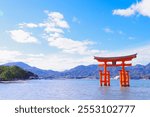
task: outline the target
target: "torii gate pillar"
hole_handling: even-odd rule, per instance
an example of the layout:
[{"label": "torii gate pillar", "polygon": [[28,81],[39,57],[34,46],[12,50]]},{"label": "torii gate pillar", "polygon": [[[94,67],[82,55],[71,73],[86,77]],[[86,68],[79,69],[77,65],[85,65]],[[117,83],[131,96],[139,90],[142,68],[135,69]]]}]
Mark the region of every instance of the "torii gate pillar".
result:
[{"label": "torii gate pillar", "polygon": [[110,73],[111,72],[107,71],[107,63],[105,62],[103,66],[104,66],[104,73],[103,71],[99,71],[100,79],[100,84],[102,87],[102,85],[106,86],[110,86]]}]

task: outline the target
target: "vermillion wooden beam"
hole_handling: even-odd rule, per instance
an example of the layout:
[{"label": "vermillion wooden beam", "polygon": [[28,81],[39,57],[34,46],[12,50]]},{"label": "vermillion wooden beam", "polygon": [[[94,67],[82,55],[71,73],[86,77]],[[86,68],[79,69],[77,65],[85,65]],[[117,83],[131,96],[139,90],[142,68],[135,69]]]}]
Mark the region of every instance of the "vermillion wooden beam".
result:
[{"label": "vermillion wooden beam", "polygon": [[[108,67],[115,67],[122,66],[122,64],[117,64],[115,65],[111,64],[107,64]],[[105,65],[103,64],[98,64],[98,66],[103,67]],[[126,66],[132,66],[132,64],[123,64]]]}]

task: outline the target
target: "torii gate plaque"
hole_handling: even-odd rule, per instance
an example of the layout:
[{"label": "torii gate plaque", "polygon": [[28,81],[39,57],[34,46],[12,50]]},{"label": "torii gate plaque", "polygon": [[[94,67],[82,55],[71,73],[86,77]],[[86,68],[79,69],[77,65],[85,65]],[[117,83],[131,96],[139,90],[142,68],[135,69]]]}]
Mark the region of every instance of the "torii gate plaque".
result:
[{"label": "torii gate plaque", "polygon": [[100,67],[104,67],[104,70],[103,71],[99,71],[100,79],[100,83],[101,87],[102,85],[106,86],[110,86],[110,71],[107,71],[107,67],[117,66],[121,66],[122,68],[122,70],[120,70],[120,84],[123,88],[124,87],[130,86],[129,81],[130,80],[129,71],[126,71],[125,68],[126,66],[130,66],[133,64],[129,63],[126,63],[126,61],[130,61],[134,58],[136,58],[137,54],[133,54],[133,55],[124,56],[116,57],[94,57],[94,59],[96,59],[99,63],[100,61],[99,66]]}]

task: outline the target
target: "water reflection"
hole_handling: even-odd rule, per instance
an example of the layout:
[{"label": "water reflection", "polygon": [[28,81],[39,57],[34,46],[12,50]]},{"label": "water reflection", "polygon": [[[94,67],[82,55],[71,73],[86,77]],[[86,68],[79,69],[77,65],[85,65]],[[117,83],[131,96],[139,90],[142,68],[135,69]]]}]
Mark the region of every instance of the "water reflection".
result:
[{"label": "water reflection", "polygon": [[[59,99],[63,100],[67,100],[67,99],[71,100],[75,99],[76,100],[109,100],[111,99],[116,100],[137,99],[150,99],[150,80],[144,81],[146,80],[135,81],[137,80],[132,81],[131,86],[132,87],[120,87],[119,83],[117,80],[111,81],[111,85],[110,87],[106,86],[99,86],[99,81],[97,80],[28,80],[30,81],[8,83],[4,84],[5,83],[0,83],[0,99],[24,99],[29,100],[34,99],[39,100],[37,99],[44,100],[44,99],[51,100],[55,100],[53,99],[59,100]],[[145,85],[140,85],[143,84]]]},{"label": "water reflection", "polygon": [[106,95],[109,94],[110,90],[110,87],[106,86],[102,86],[104,87],[99,87],[99,90],[102,95]]},{"label": "water reflection", "polygon": [[120,87],[120,98],[123,99],[131,99],[129,98],[130,96],[130,87]]}]

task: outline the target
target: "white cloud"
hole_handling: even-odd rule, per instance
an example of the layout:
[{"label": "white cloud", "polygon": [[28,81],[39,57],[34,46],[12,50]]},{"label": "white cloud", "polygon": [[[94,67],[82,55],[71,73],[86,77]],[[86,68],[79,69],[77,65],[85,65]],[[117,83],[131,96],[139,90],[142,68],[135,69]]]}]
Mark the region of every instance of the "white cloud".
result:
[{"label": "white cloud", "polygon": [[36,38],[32,36],[32,33],[26,32],[22,30],[18,29],[20,30],[13,30],[9,31],[11,38],[15,41],[19,43],[37,43],[38,42]]},{"label": "white cloud", "polygon": [[43,27],[47,27],[52,28],[52,30],[57,28],[61,28],[68,29],[69,27],[69,23],[68,25],[67,21],[65,21],[63,14],[62,14],[58,12],[51,12],[47,11],[45,13],[48,15],[48,19],[47,20],[43,22],[38,24],[34,23],[20,23],[19,26],[21,28],[27,27],[28,28],[32,28]]},{"label": "white cloud", "polygon": [[145,46],[133,49],[134,50],[130,50],[130,54],[131,52],[136,53],[137,51],[138,54],[137,59],[134,60],[134,65],[137,64],[142,64],[146,65],[146,64],[150,63],[150,50],[149,52],[150,48],[150,45],[146,45],[148,46]]},{"label": "white cloud", "polygon": [[4,64],[4,63],[18,60],[19,57],[22,56],[22,53],[18,51],[2,50],[0,50],[0,64]]},{"label": "white cloud", "polygon": [[32,57],[44,57],[45,55],[41,53],[39,54],[27,54],[27,56]]},{"label": "white cloud", "polygon": [[52,24],[56,27],[58,27],[68,29],[69,27],[68,23],[64,20],[64,17],[61,13],[57,12],[49,12],[48,15],[48,21],[51,22],[52,22]]},{"label": "white cloud", "polygon": [[100,51],[96,50],[89,50],[88,47],[89,45],[93,44],[93,42],[87,41],[75,41],[71,39],[62,37],[60,37],[52,36],[48,38],[49,44],[51,46],[58,47],[56,48],[62,49],[62,51],[66,53],[75,54],[73,53],[84,55],[97,53]]},{"label": "white cloud", "polygon": [[150,50],[149,52],[150,48],[150,45],[145,46],[141,47],[130,49],[132,50],[127,50],[124,52],[129,54],[133,53],[137,53],[137,58],[133,60],[133,64],[135,65],[136,64],[141,64],[145,65],[149,63],[150,61]]},{"label": "white cloud", "polygon": [[21,28],[27,27],[28,28],[37,28],[39,26],[37,24],[31,23],[20,23],[19,26]]},{"label": "white cloud", "polygon": [[114,16],[115,15],[128,16],[134,15],[136,11],[136,5],[132,5],[130,8],[124,9],[118,9],[113,11]]},{"label": "white cloud", "polygon": [[50,12],[46,11],[47,15],[48,15],[48,19],[47,20],[43,22],[38,24],[39,27],[44,27],[44,31],[47,33],[64,33],[63,29],[69,29],[69,23],[68,25],[67,21],[65,21],[63,14],[62,14],[58,12]]},{"label": "white cloud", "polygon": [[49,54],[44,56],[38,57],[29,57],[25,59],[22,60],[32,66],[35,66],[39,68],[46,69],[53,69],[51,70],[61,71],[73,68],[74,67],[80,65],[87,65],[92,64],[97,62],[93,59],[93,56],[89,56],[75,57],[71,56],[67,54],[64,54],[61,53],[57,54]]},{"label": "white cloud", "polygon": [[105,27],[103,30],[104,32],[114,34],[115,33],[121,35],[125,35],[125,33],[121,30],[112,30],[111,28]]},{"label": "white cloud", "polygon": [[150,17],[150,9],[149,4],[150,6],[150,0],[141,0],[141,1],[135,4],[132,4],[129,8],[123,9],[117,9],[113,10],[113,14],[116,15],[126,16],[130,16],[135,14],[138,13],[144,16]]},{"label": "white cloud", "polygon": [[115,32],[111,29],[107,27],[103,29],[105,30],[104,31],[107,33],[113,33]]},{"label": "white cloud", "polygon": [[58,28],[54,27],[47,23],[46,25],[45,23],[45,26],[44,25],[43,23],[43,27],[45,27],[44,32],[45,31],[47,33],[64,33],[63,29]]}]

